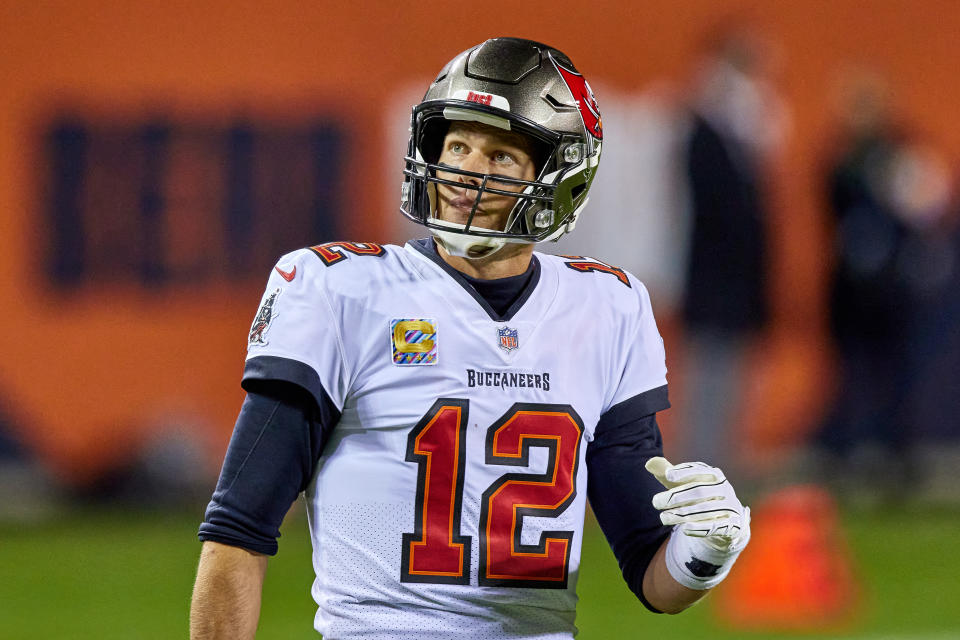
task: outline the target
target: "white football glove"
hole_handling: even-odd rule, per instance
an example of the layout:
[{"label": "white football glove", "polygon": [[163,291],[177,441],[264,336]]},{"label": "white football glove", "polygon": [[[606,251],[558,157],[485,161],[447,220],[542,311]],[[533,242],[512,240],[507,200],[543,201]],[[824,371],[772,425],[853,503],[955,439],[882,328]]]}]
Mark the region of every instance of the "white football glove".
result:
[{"label": "white football glove", "polygon": [[664,457],[653,457],[644,466],[667,489],[652,497],[653,506],[661,511],[660,518],[664,525],[675,525],[667,547],[667,567],[674,579],[687,587],[700,590],[711,588],[724,579],[750,537],[750,508],[742,505],[729,482],[721,470],[700,462],[691,462],[672,465]]}]

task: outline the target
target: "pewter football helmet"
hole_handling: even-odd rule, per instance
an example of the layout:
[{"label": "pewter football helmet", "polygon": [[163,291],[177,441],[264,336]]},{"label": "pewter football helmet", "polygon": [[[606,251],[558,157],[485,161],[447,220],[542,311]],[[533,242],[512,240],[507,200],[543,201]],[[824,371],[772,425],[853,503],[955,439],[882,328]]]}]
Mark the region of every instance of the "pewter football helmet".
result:
[{"label": "pewter football helmet", "polygon": [[[590,87],[565,54],[547,45],[518,38],[495,38],[459,54],[443,68],[411,115],[411,132],[405,164],[401,206],[402,214],[427,227],[450,254],[472,258],[488,256],[508,243],[532,243],[555,239],[572,230],[585,204],[599,161],[603,134],[600,114]],[[533,142],[536,179],[528,181],[470,172],[438,163],[444,137],[452,121],[473,121],[524,134]],[[464,224],[437,219],[436,184],[446,184],[478,191],[473,208]],[[471,225],[478,203],[484,192],[518,197],[503,229],[487,229]],[[479,185],[438,178],[436,171],[478,179]],[[505,183],[524,187],[519,193],[496,187]]]}]

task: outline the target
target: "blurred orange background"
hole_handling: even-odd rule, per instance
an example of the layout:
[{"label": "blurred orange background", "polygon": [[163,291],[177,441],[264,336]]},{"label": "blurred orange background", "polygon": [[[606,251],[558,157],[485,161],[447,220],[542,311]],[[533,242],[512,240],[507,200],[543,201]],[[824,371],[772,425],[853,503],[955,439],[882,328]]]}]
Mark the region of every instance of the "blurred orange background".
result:
[{"label": "blurred orange background", "polygon": [[[951,0],[740,2],[690,0],[680,3],[572,2],[397,3],[393,2],[12,2],[0,3],[0,296],[7,309],[6,329],[0,335],[0,392],[24,437],[63,476],[82,482],[127,453],[161,425],[188,417],[209,444],[212,462],[222,454],[243,395],[239,387],[246,335],[264,279],[231,280],[150,292],[126,285],[100,285],[65,294],[50,288],[43,275],[44,245],[42,127],[62,107],[121,121],[156,112],[215,123],[245,113],[292,121],[320,113],[335,119],[351,134],[345,165],[344,240],[387,242],[398,209],[388,185],[401,183],[399,156],[396,174],[384,175],[384,155],[400,152],[386,145],[385,109],[398,90],[428,83],[451,56],[489,37],[508,34],[543,41],[566,51],[595,86],[638,92],[659,82],[683,83],[708,33],[726,20],[747,20],[778,45],[777,85],[792,114],[792,130],[782,167],[774,167],[774,216],[771,222],[775,323],[755,370],[743,426],[753,447],[772,456],[811,429],[830,391],[830,358],[824,339],[825,232],[820,198],[822,161],[832,131],[831,96],[840,65],[865,62],[887,76],[898,111],[953,159],[960,150],[960,129],[955,125],[960,86],[955,80],[960,12]],[[660,319],[669,353],[680,338],[667,312]],[[303,246],[333,238],[303,238]]]}]

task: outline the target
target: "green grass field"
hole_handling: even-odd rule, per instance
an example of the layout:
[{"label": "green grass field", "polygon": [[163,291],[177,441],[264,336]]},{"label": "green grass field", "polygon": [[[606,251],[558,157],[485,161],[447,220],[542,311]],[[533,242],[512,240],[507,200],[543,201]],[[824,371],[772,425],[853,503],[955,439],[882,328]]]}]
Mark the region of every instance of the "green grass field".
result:
[{"label": "green grass field", "polygon": [[[198,515],[101,511],[76,513],[53,523],[29,526],[0,525],[0,636],[3,640],[166,639],[187,637],[188,605],[199,548],[195,535]],[[873,640],[960,638],[960,513],[930,509],[906,512],[846,513],[843,522],[864,591],[864,606],[856,624],[842,634],[753,632],[720,629],[712,619],[710,606],[705,602],[678,616],[660,616],[647,613],[623,585],[615,562],[598,529],[590,528],[585,539],[579,591],[578,639],[654,638],[746,638],[821,637]],[[311,629],[314,607],[308,592],[312,579],[309,542],[304,519],[295,513],[285,525],[279,554],[269,566],[258,639],[317,638]]]}]

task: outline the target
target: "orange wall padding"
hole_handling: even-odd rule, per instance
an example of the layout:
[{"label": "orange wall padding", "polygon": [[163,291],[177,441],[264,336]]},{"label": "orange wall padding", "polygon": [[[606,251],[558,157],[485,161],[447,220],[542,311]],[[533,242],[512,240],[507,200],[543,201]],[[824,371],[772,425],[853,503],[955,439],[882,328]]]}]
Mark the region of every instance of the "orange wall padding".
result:
[{"label": "orange wall padding", "polygon": [[[242,396],[238,384],[246,335],[262,285],[261,281],[155,294],[113,287],[64,297],[51,292],[42,274],[39,130],[62,105],[119,121],[156,110],[214,122],[242,112],[294,119],[306,113],[334,113],[350,124],[355,146],[349,160],[348,240],[381,240],[397,202],[385,200],[384,180],[399,182],[398,175],[382,176],[382,110],[398,87],[428,82],[451,55],[493,35],[515,35],[548,42],[566,51],[594,85],[638,92],[656,82],[683,82],[704,35],[724,19],[746,17],[782,47],[780,89],[793,114],[793,132],[784,166],[777,168],[774,239],[777,331],[787,361],[768,369],[796,385],[765,404],[754,430],[761,435],[819,398],[816,371],[821,331],[824,232],[819,221],[818,171],[830,129],[829,100],[833,72],[845,61],[868,62],[888,76],[903,114],[951,154],[960,149],[956,116],[960,95],[956,67],[960,12],[953,1],[715,2],[485,2],[479,3],[167,1],[11,1],[0,4],[0,296],[7,310],[0,338],[0,393],[27,438],[64,475],[82,481],[120,458],[158,426],[191,417],[217,456],[223,450]],[[765,389],[783,387],[767,380]]]}]

